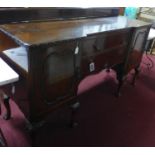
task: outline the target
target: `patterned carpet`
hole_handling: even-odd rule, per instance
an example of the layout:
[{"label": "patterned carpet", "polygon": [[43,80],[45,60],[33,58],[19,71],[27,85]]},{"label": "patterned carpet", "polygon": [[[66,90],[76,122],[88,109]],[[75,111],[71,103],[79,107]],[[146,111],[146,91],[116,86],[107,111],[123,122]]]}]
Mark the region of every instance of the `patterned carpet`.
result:
[{"label": "patterned carpet", "polygon": [[0,128],[0,147],[6,147],[7,145],[5,138]]},{"label": "patterned carpet", "polygon": [[[112,70],[109,74],[104,71],[96,75],[89,76],[80,82],[78,94],[79,96],[79,101],[81,105],[78,113],[76,117],[79,123],[79,124],[76,128],[72,129],[67,126],[67,123],[69,119],[69,114],[70,114],[68,109],[62,109],[52,114],[50,118],[49,117],[50,121],[36,132],[36,136],[35,143],[36,146],[88,146],[125,146],[155,146],[155,68],[154,66],[155,60],[155,56],[149,56],[150,60],[145,55],[141,64],[141,71],[136,82],[136,86],[134,87],[130,85],[131,77],[133,73],[131,72],[128,77],[122,89],[122,96],[119,98],[114,97],[114,93],[117,87],[117,83],[115,74]],[[12,109],[12,116],[11,120],[7,121],[0,118],[0,127],[7,141],[7,146],[31,146],[31,142],[30,137],[28,133],[25,128],[25,120],[24,116],[15,103],[12,101],[11,105]],[[147,65],[151,63],[150,58],[154,64]]]}]

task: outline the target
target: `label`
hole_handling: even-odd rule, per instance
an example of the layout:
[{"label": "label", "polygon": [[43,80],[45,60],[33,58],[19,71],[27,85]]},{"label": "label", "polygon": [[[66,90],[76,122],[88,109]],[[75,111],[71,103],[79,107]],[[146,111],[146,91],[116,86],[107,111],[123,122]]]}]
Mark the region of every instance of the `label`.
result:
[{"label": "label", "polygon": [[93,72],[95,69],[95,64],[96,63],[92,62],[89,64],[89,68],[90,72]]},{"label": "label", "polygon": [[78,45],[75,49],[75,54],[78,54],[79,50],[79,49]]}]

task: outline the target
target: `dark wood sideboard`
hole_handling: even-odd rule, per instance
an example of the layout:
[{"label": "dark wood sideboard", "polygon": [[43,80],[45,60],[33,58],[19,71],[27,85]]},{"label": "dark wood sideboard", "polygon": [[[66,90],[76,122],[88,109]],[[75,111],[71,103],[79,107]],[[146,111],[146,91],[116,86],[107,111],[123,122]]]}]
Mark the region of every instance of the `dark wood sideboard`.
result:
[{"label": "dark wood sideboard", "polygon": [[27,118],[31,123],[38,122],[42,120],[54,110],[66,105],[73,105],[77,102],[77,93],[78,85],[82,79],[88,75],[97,73],[104,69],[109,69],[111,68],[115,70],[117,74],[117,78],[119,82],[118,86],[117,95],[119,95],[120,89],[123,83],[124,76],[125,76],[133,69],[135,70],[135,74],[133,78],[134,83],[139,67],[144,50],[146,39],[151,25],[142,21],[129,19],[123,16],[117,16],[115,17],[100,17],[69,20],[70,19],[54,21],[52,20],[31,21],[24,23],[16,23],[4,24],[0,26],[0,48],[2,57],[14,70],[20,74],[20,78],[19,82],[15,83],[16,91],[14,98],[18,104],[22,99],[26,105],[19,105],[19,106]]}]

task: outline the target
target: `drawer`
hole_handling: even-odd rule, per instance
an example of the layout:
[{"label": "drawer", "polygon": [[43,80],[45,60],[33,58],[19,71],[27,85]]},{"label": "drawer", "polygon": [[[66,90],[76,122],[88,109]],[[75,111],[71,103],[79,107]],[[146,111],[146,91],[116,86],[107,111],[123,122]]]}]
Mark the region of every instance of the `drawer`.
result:
[{"label": "drawer", "polygon": [[116,48],[118,49],[109,50],[108,52],[104,53],[104,55],[106,58],[106,60],[107,66],[111,67],[116,64],[122,63],[125,59],[127,52],[127,50],[125,46],[124,47]]},{"label": "drawer", "polygon": [[96,35],[92,36],[90,38],[90,36],[85,38],[85,39],[82,40],[81,46],[82,56],[85,57],[95,56],[97,54],[101,53],[103,51],[104,47],[104,45],[105,35]]},{"label": "drawer", "polygon": [[124,30],[126,31],[108,32],[100,34],[96,34],[85,38],[85,39],[82,40],[81,51],[82,49],[82,56],[87,57],[98,55],[98,54],[106,52],[106,50],[109,50],[120,47],[121,46],[127,46],[129,39],[129,30]]},{"label": "drawer", "polygon": [[[115,49],[107,51],[104,51],[99,54],[92,57],[88,57],[83,59],[82,62],[82,71],[83,75],[87,75],[91,73],[94,73],[100,71],[106,67],[111,67],[117,64],[119,64],[123,62],[124,62],[126,55],[126,47],[124,46],[116,49]],[[95,65],[94,66],[94,70],[92,72],[90,68],[91,64]]]},{"label": "drawer", "polygon": [[107,33],[105,43],[104,45],[104,49],[109,49],[113,47],[115,47],[126,44],[128,43],[129,39],[128,40],[129,35],[129,31],[124,31],[122,32],[113,32]]}]

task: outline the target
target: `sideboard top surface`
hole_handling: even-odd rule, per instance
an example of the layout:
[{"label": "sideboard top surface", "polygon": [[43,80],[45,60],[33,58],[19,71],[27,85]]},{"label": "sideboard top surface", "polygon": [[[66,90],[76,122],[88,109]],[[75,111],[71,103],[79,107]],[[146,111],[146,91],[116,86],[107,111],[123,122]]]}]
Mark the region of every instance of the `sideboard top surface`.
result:
[{"label": "sideboard top surface", "polygon": [[31,45],[43,44],[53,42],[61,41],[65,40],[81,38],[91,34],[103,32],[108,31],[123,29],[127,28],[136,27],[146,26],[150,24],[142,21],[129,19],[126,17],[122,16],[119,16],[115,17],[100,18],[86,19],[75,20],[55,21],[49,21],[31,22],[23,23],[5,24],[0,26],[1,31],[5,32],[8,35],[12,37],[16,40],[22,44]]}]

